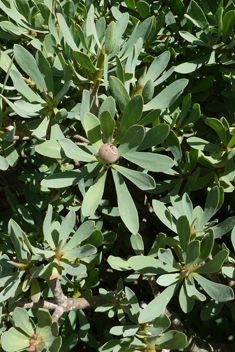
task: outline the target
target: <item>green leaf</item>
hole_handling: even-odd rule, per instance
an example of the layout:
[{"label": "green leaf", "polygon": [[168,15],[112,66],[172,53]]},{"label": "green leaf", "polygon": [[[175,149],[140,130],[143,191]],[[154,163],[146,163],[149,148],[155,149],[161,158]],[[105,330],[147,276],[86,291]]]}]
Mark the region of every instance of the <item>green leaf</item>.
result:
[{"label": "green leaf", "polygon": [[217,119],[213,118],[206,118],[205,123],[211,127],[218,135],[221,140],[226,147],[229,142],[230,138],[229,130],[225,128],[225,127],[222,123],[222,122]]},{"label": "green leaf", "polygon": [[95,180],[86,193],[82,203],[82,209],[81,207],[82,214],[86,217],[94,214],[95,211],[100,203],[101,200],[103,195],[107,173],[107,170],[103,170],[105,171],[101,171]]},{"label": "green leaf", "polygon": [[232,288],[229,287],[224,285],[213,282],[200,275],[196,273],[194,274],[193,272],[193,276],[195,279],[202,287],[207,293],[210,297],[217,301],[221,302],[225,302],[234,299],[234,294]]},{"label": "green leaf", "polygon": [[[129,14],[126,12],[122,14],[120,11],[120,17],[119,17],[117,22],[116,23],[116,44],[120,45],[120,41],[122,44],[122,37],[125,32],[129,22]],[[114,5],[111,9],[111,12],[114,8]]]},{"label": "green leaf", "polygon": [[114,21],[111,21],[108,26],[105,33],[105,53],[108,55],[112,53],[114,49],[117,44],[116,37],[116,25]]},{"label": "green leaf", "polygon": [[135,8],[135,1],[133,0],[125,0],[125,2],[128,7],[129,8],[134,10]]},{"label": "green leaf", "polygon": [[155,182],[153,178],[149,175],[142,172],[137,171],[126,168],[116,164],[112,166],[115,169],[132,182],[139,188],[142,190],[147,190],[154,189],[155,187]]},{"label": "green leaf", "polygon": [[72,171],[69,171],[57,173],[50,175],[43,180],[42,179],[41,185],[45,187],[54,188],[63,188],[68,187],[77,183],[83,178],[87,176],[87,174],[95,169],[99,164],[97,163],[92,163],[90,168],[86,166],[80,169]]},{"label": "green leaf", "polygon": [[[205,225],[215,213],[216,213],[223,203],[223,197],[224,193],[222,188],[221,187],[219,188],[216,186],[210,189],[210,190],[207,194],[206,202],[204,210],[203,217],[200,219],[198,219],[202,221],[199,221],[201,225],[201,226]],[[200,225],[196,225],[199,227]]]},{"label": "green leaf", "polygon": [[200,28],[207,33],[211,30],[209,30],[209,25],[207,21],[206,17],[200,6],[193,0],[192,0],[189,5],[187,13],[185,16],[187,18],[191,20],[196,26]]},{"label": "green leaf", "polygon": [[168,148],[170,150],[174,157],[176,166],[180,167],[179,168],[180,170],[183,166],[182,165],[182,152],[179,140],[177,136],[173,130],[170,130],[166,140]]},{"label": "green leaf", "polygon": [[116,340],[110,340],[103,345],[100,349],[101,352],[113,352],[115,347],[118,346],[118,348],[120,343],[119,340],[115,339]]},{"label": "green leaf", "polygon": [[200,58],[190,61],[185,62],[175,67],[175,72],[183,74],[186,74],[191,73],[195,71],[201,67],[208,62],[208,61],[210,57],[211,56],[207,55]]},{"label": "green leaf", "polygon": [[68,92],[72,82],[72,80],[67,80],[69,81],[66,81],[64,85],[63,85],[61,89],[57,94],[54,99],[56,102],[57,105],[63,98],[65,98],[66,93]]},{"label": "green leaf", "polygon": [[74,51],[73,54],[76,61],[82,67],[92,72],[95,72],[96,70],[96,69],[92,62],[90,58],[87,54],[82,52]]},{"label": "green leaf", "polygon": [[12,79],[15,89],[19,92],[30,102],[37,102],[41,103],[45,101],[36,93],[31,89],[29,87],[25,82],[22,77],[18,72],[14,70],[10,70],[10,75]]},{"label": "green leaf", "polygon": [[84,129],[85,129],[87,137],[91,143],[95,148],[97,151],[98,152],[100,147],[103,145],[102,138],[101,140],[100,122],[98,118],[94,115],[91,113],[87,112],[84,116],[84,122],[83,120],[84,125]]},{"label": "green leaf", "polygon": [[10,329],[2,334],[1,339],[2,346],[5,351],[9,352],[13,352],[21,350],[25,350],[28,346],[29,348],[29,336],[27,336],[16,329],[14,328],[10,328]]},{"label": "green leaf", "polygon": [[169,318],[164,314],[162,314],[153,321],[153,329],[151,329],[152,333],[152,334],[157,335],[162,333],[166,330],[171,326],[171,322]]},{"label": "green leaf", "polygon": [[117,171],[112,168],[112,172],[114,180],[117,196],[118,207],[121,219],[131,233],[135,234],[138,232],[139,228],[139,221],[138,214],[136,209],[135,204],[131,196],[121,175]]},{"label": "green leaf", "polygon": [[16,3],[17,7],[19,11],[19,13],[20,13],[24,16],[28,23],[29,22],[30,24],[31,19],[30,17],[31,13],[28,1],[24,0],[17,0]]},{"label": "green leaf", "polygon": [[94,6],[92,3],[87,14],[86,26],[85,28],[86,32],[86,36],[88,37],[91,35],[93,40],[93,37],[95,42],[94,44],[93,42],[92,45],[93,47],[96,42],[97,45],[100,50],[101,49],[101,45],[99,41],[98,35],[95,24],[94,19],[94,14],[95,16],[94,10]]},{"label": "green leaf", "polygon": [[57,17],[60,28],[61,31],[63,35],[65,40],[72,50],[76,51],[80,51],[79,50],[73,38],[70,30],[65,20],[63,15],[61,13],[57,13],[56,16]]},{"label": "green leaf", "polygon": [[17,44],[15,44],[14,49],[14,53],[16,61],[20,67],[24,72],[28,74],[28,75],[36,84],[38,88],[42,93],[44,87],[46,90],[46,84],[44,79],[33,56],[31,55],[29,51],[22,46]]},{"label": "green leaf", "polygon": [[128,262],[132,269],[142,274],[150,276],[153,275],[157,275],[171,272],[175,272],[178,271],[178,268],[174,268],[173,266],[168,264],[164,264],[161,260],[148,256],[142,256],[144,255],[138,256],[138,255],[128,259]]},{"label": "green leaf", "polygon": [[64,269],[65,273],[66,273],[72,276],[77,276],[77,279],[83,279],[87,277],[87,270],[85,265],[78,263],[71,264],[71,263],[62,262],[61,265]]},{"label": "green leaf", "polygon": [[63,219],[61,224],[59,236],[58,242],[62,242],[62,246],[67,240],[73,229],[75,225],[76,217],[75,213],[72,209]]},{"label": "green leaf", "polygon": [[187,142],[190,146],[191,147],[199,150],[211,152],[216,152],[220,151],[219,146],[210,142],[209,142],[197,137],[191,137],[187,139]]},{"label": "green leaf", "polygon": [[194,219],[193,218],[193,205],[187,193],[184,193],[183,197],[182,198],[182,204],[184,212],[184,213],[187,217],[191,225]]},{"label": "green leaf", "polygon": [[53,208],[51,204],[49,204],[48,207],[46,215],[44,219],[43,226],[43,232],[45,241],[49,244],[49,246],[53,249],[55,248],[55,244],[52,238],[51,229],[52,218],[53,212]]},{"label": "green leaf", "polygon": [[153,61],[148,69],[146,76],[146,82],[150,79],[153,81],[155,81],[165,69],[167,66],[169,62],[170,58],[170,53],[168,50],[160,55]]},{"label": "green leaf", "polygon": [[15,324],[15,327],[18,328],[22,329],[28,336],[31,336],[34,332],[34,330],[31,323],[27,312],[25,309],[17,307],[17,308],[14,309],[13,314],[12,316]]},{"label": "green leaf", "polygon": [[111,111],[104,110],[100,115],[100,121],[101,127],[105,137],[105,142],[108,143],[112,143],[113,136],[113,132],[115,127],[115,122],[110,112]]},{"label": "green leaf", "polygon": [[[204,78],[200,79],[194,86],[191,90],[190,88],[190,93],[197,93],[201,92],[206,91],[212,87],[214,81],[214,77],[213,75],[209,75]],[[196,106],[200,107],[199,104],[193,104]]]},{"label": "green leaf", "polygon": [[128,57],[133,50],[134,46],[140,38],[142,39],[143,43],[146,41],[150,33],[153,23],[153,17],[149,17],[146,19],[141,23],[137,23],[136,27],[132,30],[132,33],[129,39],[123,47],[119,55],[119,57]]},{"label": "green leaf", "polygon": [[84,241],[89,238],[94,230],[95,224],[95,222],[90,220],[88,220],[81,224],[81,225],[76,231],[69,241],[62,247],[64,251],[73,249],[74,248]]},{"label": "green leaf", "polygon": [[204,236],[201,242],[200,249],[200,254],[198,258],[195,263],[199,263],[204,261],[207,259],[211,252],[213,248],[214,242],[214,233],[212,229],[209,229],[207,233]]},{"label": "green leaf", "polygon": [[128,129],[139,121],[142,115],[143,105],[143,99],[141,95],[135,95],[127,104],[124,109],[120,125],[118,129],[117,136],[116,134],[115,141],[117,143],[119,143]]},{"label": "green leaf", "polygon": [[41,122],[35,130],[34,128],[32,135],[39,139],[45,140],[46,138],[47,133],[50,122],[50,118],[49,116],[45,116],[43,120]]},{"label": "green leaf", "polygon": [[[49,351],[52,352],[58,352],[62,350],[60,349],[62,344],[62,338],[63,337],[59,336],[55,338],[53,336],[53,343],[52,341],[50,348],[49,346]],[[67,341],[71,338],[69,338],[66,342],[69,342]],[[73,335],[69,336],[71,337]]]},{"label": "green leaf", "polygon": [[209,43],[207,42],[202,41],[202,40],[197,38],[197,37],[190,33],[186,31],[179,31],[179,33],[182,38],[195,45],[202,46],[209,46]]},{"label": "green leaf", "polygon": [[115,335],[123,335],[125,337],[129,336],[133,336],[138,331],[139,327],[136,325],[131,325],[127,324],[129,325],[119,326],[115,326],[110,329],[109,333]]},{"label": "green leaf", "polygon": [[88,289],[94,287],[96,287],[99,283],[99,272],[98,268],[94,268],[89,274],[88,278],[86,280],[85,284],[83,286],[84,289]]},{"label": "green leaf", "polygon": [[93,245],[95,247],[99,247],[103,244],[104,238],[104,237],[101,231],[97,230],[95,230],[91,235],[85,242],[86,243]]},{"label": "green leaf", "polygon": [[181,215],[176,222],[176,226],[178,235],[179,237],[181,248],[182,254],[185,261],[186,259],[186,255],[191,234],[191,227],[188,219],[185,215]]},{"label": "green leaf", "polygon": [[8,300],[15,292],[20,283],[20,278],[19,278],[15,280],[10,282],[7,286],[4,287],[0,293],[0,302],[3,302]]},{"label": "green leaf", "polygon": [[41,294],[41,290],[38,280],[36,278],[32,278],[31,282],[30,293],[30,297],[32,301],[32,302],[37,303],[39,301]]},{"label": "green leaf", "polygon": [[96,248],[93,246],[89,244],[86,244],[80,247],[74,248],[70,250],[64,250],[64,257],[69,260],[74,260],[74,258],[80,259],[83,258],[87,257],[95,253],[96,252]]},{"label": "green leaf", "polygon": [[131,269],[127,261],[128,260],[123,259],[119,257],[117,257],[110,255],[108,258],[108,262],[111,267],[116,270],[121,271],[131,270]]},{"label": "green leaf", "polygon": [[[153,110],[147,114],[140,120],[138,124],[141,125],[146,126],[155,121],[159,118],[161,111],[160,109],[155,109],[157,110]],[[148,132],[152,130],[152,128],[157,127],[155,126],[153,127],[146,132]],[[166,124],[165,126],[167,126]]]},{"label": "green leaf", "polygon": [[216,301],[210,301],[212,302],[208,302],[202,309],[200,313],[200,318],[204,321],[208,320],[213,319],[219,314],[221,310],[225,303]]},{"label": "green leaf", "polygon": [[82,100],[80,112],[80,116],[81,122],[84,128],[84,118],[85,114],[89,112],[90,110],[90,94],[88,90],[84,89],[82,93]]},{"label": "green leaf", "polygon": [[182,310],[184,313],[188,313],[193,309],[195,302],[195,298],[191,297],[188,296],[185,283],[185,279],[181,287],[179,295],[179,300],[180,306]]},{"label": "green leaf", "polygon": [[19,100],[14,103],[13,103],[5,97],[0,94],[0,97],[7,102],[7,103],[12,109],[15,112],[20,116],[26,118],[31,118],[37,116],[38,116],[38,112],[43,109],[43,106],[40,104],[31,104],[24,101],[19,101]]},{"label": "green leaf", "polygon": [[149,16],[150,12],[150,5],[146,2],[142,0],[141,0],[137,2],[137,8],[139,13],[142,18],[147,18]]},{"label": "green leaf", "polygon": [[52,96],[54,92],[54,84],[52,71],[51,66],[48,61],[44,56],[42,52],[41,51],[37,51],[36,55],[37,63],[39,69],[41,73],[44,78],[46,85],[45,89],[48,94],[49,92]]},{"label": "green leaf", "polygon": [[[144,139],[138,148],[138,152],[139,151],[150,148],[150,147],[155,146],[162,143],[167,137],[169,133],[170,129],[168,125],[164,124],[158,124],[147,131],[145,135]],[[148,114],[146,117],[147,118]]]},{"label": "green leaf", "polygon": [[102,103],[99,110],[99,119],[101,115],[104,111],[109,111],[110,115],[111,113],[112,118],[114,118],[115,114],[116,107],[115,100],[112,96],[110,96],[106,98]]},{"label": "green leaf", "polygon": [[195,284],[192,276],[190,275],[189,277],[184,280],[186,288],[187,294],[189,297],[200,300],[200,301],[204,301],[206,300],[206,296],[199,291],[195,286]]},{"label": "green leaf", "polygon": [[4,158],[5,157],[0,156],[0,170],[6,171],[8,169],[9,165],[8,161]]},{"label": "green leaf", "polygon": [[[38,310],[37,313],[37,317],[38,319],[37,330],[35,331],[39,332],[44,335],[44,334],[48,329],[48,327],[51,327],[52,323],[52,318],[49,312],[44,310]],[[56,330],[58,331],[57,328]],[[55,325],[57,325],[56,323]]]},{"label": "green leaf", "polygon": [[48,140],[46,141],[36,145],[35,147],[35,151],[40,154],[44,156],[46,156],[50,158],[60,159],[64,157],[62,149],[60,145],[57,141],[53,140]]},{"label": "green leaf", "polygon": [[177,231],[174,220],[173,219],[170,212],[165,206],[163,203],[155,199],[154,199],[152,204],[156,215],[164,224],[174,232],[178,232]]},{"label": "green leaf", "polygon": [[220,270],[223,263],[228,255],[228,254],[227,250],[222,250],[216,254],[213,259],[206,263],[194,269],[194,272],[202,274],[210,273],[214,273]]},{"label": "green leaf", "polygon": [[114,76],[110,76],[109,79],[110,88],[113,95],[121,111],[124,112],[124,110],[130,99],[129,95],[124,85],[119,79]]},{"label": "green leaf", "polygon": [[173,274],[166,274],[159,276],[159,278],[157,280],[157,284],[159,284],[161,286],[167,287],[174,283],[180,281],[178,280],[182,280],[182,279],[179,273],[175,273]]},{"label": "green leaf", "polygon": [[179,285],[179,281],[178,281],[165,289],[164,291],[148,304],[140,313],[139,319],[139,323],[141,324],[152,321],[153,320],[161,314],[173,296]]},{"label": "green leaf", "polygon": [[225,42],[226,42],[229,37],[229,35],[230,37],[234,28],[235,22],[235,11],[233,10],[232,10],[225,12],[225,13],[223,17],[223,30],[222,41]]},{"label": "green leaf", "polygon": [[161,261],[168,264],[177,269],[179,268],[179,264],[176,261],[174,257],[170,248],[166,249],[162,248],[160,248],[158,252],[158,256]]},{"label": "green leaf", "polygon": [[200,250],[200,242],[198,241],[193,241],[188,244],[188,246],[186,256],[186,261],[185,263],[188,268],[194,263],[199,256]]},{"label": "green leaf", "polygon": [[125,75],[124,70],[120,59],[117,55],[115,56],[116,62],[116,74],[118,79],[124,84],[125,82]]},{"label": "green leaf", "polygon": [[150,78],[146,83],[143,89],[142,94],[145,105],[146,104],[152,99],[154,92],[154,84],[152,80]]},{"label": "green leaf", "polygon": [[131,306],[131,308],[129,308],[128,313],[129,317],[134,323],[138,324],[138,318],[140,309],[138,300],[135,294],[129,287],[125,287],[125,291],[126,297],[128,301]]},{"label": "green leaf", "polygon": [[124,136],[118,149],[118,153],[119,157],[124,155],[127,153],[135,152],[142,141],[144,137],[145,131],[143,126],[135,125],[130,127]]},{"label": "green leaf", "polygon": [[[19,277],[19,272],[14,272],[10,274],[1,274],[0,279],[0,286],[1,288],[6,286],[13,281],[17,280]],[[5,266],[12,267],[11,260],[9,264],[8,256],[7,259],[5,256],[5,258],[1,258],[1,266],[7,267]],[[6,259],[3,263],[2,260],[4,259]]]},{"label": "green leaf", "polygon": [[12,219],[11,218],[8,224],[8,232],[11,240],[14,246],[15,250],[17,256],[20,261],[27,261],[29,252],[27,248],[28,247],[23,246],[23,243],[21,242],[25,242],[23,232],[20,226]]},{"label": "green leaf", "polygon": [[131,241],[131,245],[133,249],[137,255],[144,254],[144,246],[143,239],[141,235],[137,233],[137,234],[131,236],[130,241]]},{"label": "green leaf", "polygon": [[179,79],[172,83],[161,92],[148,103],[144,106],[143,111],[147,111],[153,109],[164,109],[171,106],[178,98],[180,96],[187,85],[189,80],[185,79]]},{"label": "green leaf", "polygon": [[70,139],[65,138],[59,140],[59,143],[63,149],[66,156],[76,161],[90,162],[95,161],[97,160],[95,156],[92,155],[87,153],[78,146]]},{"label": "green leaf", "polygon": [[181,332],[177,331],[168,331],[156,340],[157,350],[168,349],[172,350],[183,349],[187,344],[187,339],[186,335]]},{"label": "green leaf", "polygon": [[174,166],[174,163],[172,159],[165,155],[156,154],[145,152],[131,152],[133,153],[128,153],[124,155],[124,158],[134,163],[144,169],[154,172],[164,172],[170,169]]}]

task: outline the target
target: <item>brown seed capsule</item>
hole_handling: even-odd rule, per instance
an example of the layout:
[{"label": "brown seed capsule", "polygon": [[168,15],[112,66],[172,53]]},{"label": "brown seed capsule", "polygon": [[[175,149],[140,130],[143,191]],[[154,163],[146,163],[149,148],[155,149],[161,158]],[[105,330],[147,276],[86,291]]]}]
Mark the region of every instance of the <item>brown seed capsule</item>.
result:
[{"label": "brown seed capsule", "polygon": [[110,143],[106,143],[101,146],[99,150],[99,158],[100,158],[102,162],[107,163],[114,163],[118,158],[118,151],[116,147],[112,144]]}]

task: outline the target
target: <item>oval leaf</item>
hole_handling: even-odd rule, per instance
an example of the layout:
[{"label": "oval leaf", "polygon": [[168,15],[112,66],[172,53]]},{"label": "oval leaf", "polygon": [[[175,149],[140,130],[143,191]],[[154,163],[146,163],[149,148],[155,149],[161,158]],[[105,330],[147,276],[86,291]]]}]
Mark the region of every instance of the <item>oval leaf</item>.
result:
[{"label": "oval leaf", "polygon": [[83,215],[86,217],[92,215],[93,215],[99,204],[102,198],[104,190],[107,171],[105,170],[106,171],[101,171],[94,182],[91,186],[86,193],[84,198],[83,201],[81,210]]},{"label": "oval leaf", "polygon": [[142,190],[147,190],[154,189],[156,185],[154,179],[149,175],[142,172],[136,171],[123,167],[119,165],[113,165],[113,169],[114,168],[124,176],[130,180],[132,182],[139,188]]},{"label": "oval leaf", "polygon": [[192,275],[196,280],[203,288],[208,294],[210,297],[217,301],[221,302],[225,302],[234,299],[234,294],[233,289],[228,286],[224,286],[226,285],[216,283],[209,280],[196,273]]},{"label": "oval leaf", "polygon": [[124,155],[124,158],[134,163],[144,169],[154,172],[163,172],[168,170],[172,168],[174,164],[174,162],[170,157],[163,155],[145,152],[134,152],[132,153],[128,153]]},{"label": "oval leaf", "polygon": [[135,204],[131,196],[121,175],[117,171],[112,168],[112,172],[114,180],[117,195],[118,207],[120,215],[121,218],[128,229],[131,232],[135,234],[138,232],[139,228],[139,219]]},{"label": "oval leaf", "polygon": [[147,111],[153,109],[164,109],[172,105],[181,94],[187,85],[189,80],[185,79],[179,79],[174,82],[167,87],[160,93],[144,106],[143,111]]}]

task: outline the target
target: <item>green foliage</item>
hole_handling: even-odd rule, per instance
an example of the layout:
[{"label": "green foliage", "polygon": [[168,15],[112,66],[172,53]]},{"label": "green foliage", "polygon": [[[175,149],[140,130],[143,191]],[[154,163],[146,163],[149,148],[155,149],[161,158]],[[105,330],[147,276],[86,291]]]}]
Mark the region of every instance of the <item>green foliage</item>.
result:
[{"label": "green foliage", "polygon": [[[1,350],[9,352],[20,351],[38,351],[65,352],[83,349],[89,351],[125,351],[186,350],[200,349],[201,338],[209,351],[217,341],[226,350],[233,350],[235,311],[234,307],[235,245],[234,183],[235,179],[235,101],[234,40],[235,1],[130,0],[126,1],[61,0],[0,0],[0,189],[1,193],[0,238],[0,324]],[[189,335],[192,343],[187,346]]]}]

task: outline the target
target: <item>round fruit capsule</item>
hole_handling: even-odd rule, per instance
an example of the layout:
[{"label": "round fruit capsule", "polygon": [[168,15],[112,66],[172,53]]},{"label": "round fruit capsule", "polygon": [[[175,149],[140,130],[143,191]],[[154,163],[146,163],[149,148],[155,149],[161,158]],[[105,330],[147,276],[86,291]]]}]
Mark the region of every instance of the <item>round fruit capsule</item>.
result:
[{"label": "round fruit capsule", "polygon": [[107,163],[114,163],[118,158],[118,151],[116,147],[112,144],[110,143],[106,143],[101,146],[99,150],[99,158],[100,158],[102,162]]}]

